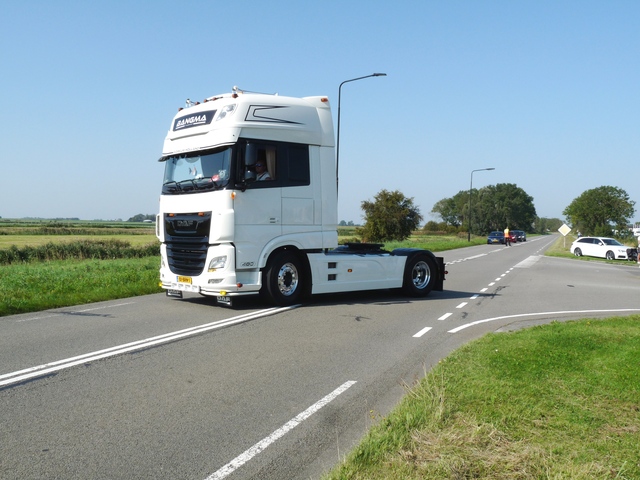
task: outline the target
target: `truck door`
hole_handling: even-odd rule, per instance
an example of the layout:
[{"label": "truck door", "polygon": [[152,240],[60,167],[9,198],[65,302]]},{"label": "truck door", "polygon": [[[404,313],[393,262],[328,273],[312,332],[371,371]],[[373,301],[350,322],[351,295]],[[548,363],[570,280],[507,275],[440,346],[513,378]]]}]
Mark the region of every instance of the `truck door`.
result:
[{"label": "truck door", "polygon": [[235,219],[235,228],[236,266],[237,270],[246,269],[255,269],[260,263],[259,255],[264,246],[274,239],[282,235],[282,191],[281,182],[278,175],[278,163],[276,146],[267,142],[254,141],[246,144],[244,158],[244,165],[246,190],[238,192],[234,201]]}]

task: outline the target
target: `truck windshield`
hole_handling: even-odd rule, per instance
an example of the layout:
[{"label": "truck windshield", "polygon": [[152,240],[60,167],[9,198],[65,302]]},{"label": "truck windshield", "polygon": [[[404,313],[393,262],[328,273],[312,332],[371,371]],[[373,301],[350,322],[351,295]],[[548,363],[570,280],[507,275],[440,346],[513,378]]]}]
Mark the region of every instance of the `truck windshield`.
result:
[{"label": "truck windshield", "polygon": [[171,194],[194,193],[206,190],[222,189],[227,186],[230,178],[230,168],[232,153],[232,147],[225,147],[216,149],[189,153],[161,158],[165,163],[165,169],[162,194]]}]

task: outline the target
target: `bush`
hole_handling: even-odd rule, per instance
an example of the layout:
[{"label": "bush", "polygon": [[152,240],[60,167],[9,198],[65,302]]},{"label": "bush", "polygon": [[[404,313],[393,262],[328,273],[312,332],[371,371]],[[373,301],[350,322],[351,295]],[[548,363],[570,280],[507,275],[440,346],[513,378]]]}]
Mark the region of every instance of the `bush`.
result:
[{"label": "bush", "polygon": [[160,252],[158,243],[153,243],[140,247],[132,247],[128,241],[114,240],[87,240],[65,243],[55,243],[51,242],[37,247],[29,246],[19,248],[14,245],[8,249],[0,250],[0,265],[58,260],[81,259],[106,259],[141,258],[151,256],[158,256]]}]

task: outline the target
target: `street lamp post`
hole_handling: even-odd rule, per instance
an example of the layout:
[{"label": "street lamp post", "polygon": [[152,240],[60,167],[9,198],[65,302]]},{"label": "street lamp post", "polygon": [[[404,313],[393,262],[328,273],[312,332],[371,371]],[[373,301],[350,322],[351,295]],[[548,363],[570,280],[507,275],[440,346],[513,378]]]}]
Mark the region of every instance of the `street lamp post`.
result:
[{"label": "street lamp post", "polygon": [[473,173],[479,171],[486,171],[495,170],[494,166],[489,168],[487,168],[472,170],[471,172],[471,176],[469,194],[469,211],[468,215],[469,219],[468,224],[468,242],[470,242],[471,232],[471,222],[472,214],[471,207],[472,187],[473,177]]},{"label": "street lamp post", "polygon": [[338,192],[338,170],[339,164],[340,142],[340,119],[341,97],[341,89],[344,84],[355,81],[371,77],[375,77],[386,76],[386,73],[375,73],[368,75],[346,80],[340,83],[339,88],[338,104],[337,127],[336,152],[336,187]]}]

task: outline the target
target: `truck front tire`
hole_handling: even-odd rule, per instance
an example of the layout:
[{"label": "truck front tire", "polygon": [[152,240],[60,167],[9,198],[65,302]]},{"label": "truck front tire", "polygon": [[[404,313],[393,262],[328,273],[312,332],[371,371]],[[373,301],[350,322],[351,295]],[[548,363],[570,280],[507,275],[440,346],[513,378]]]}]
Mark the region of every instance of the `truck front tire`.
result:
[{"label": "truck front tire", "polygon": [[281,251],[274,256],[269,262],[266,269],[263,273],[263,286],[266,287],[266,295],[271,302],[278,306],[289,306],[299,303],[303,290],[303,271],[301,262],[298,256],[288,251]]},{"label": "truck front tire", "polygon": [[414,297],[426,296],[435,287],[437,272],[437,267],[435,261],[428,255],[424,253],[420,253],[415,255],[408,257],[405,267],[402,290],[407,295]]}]

